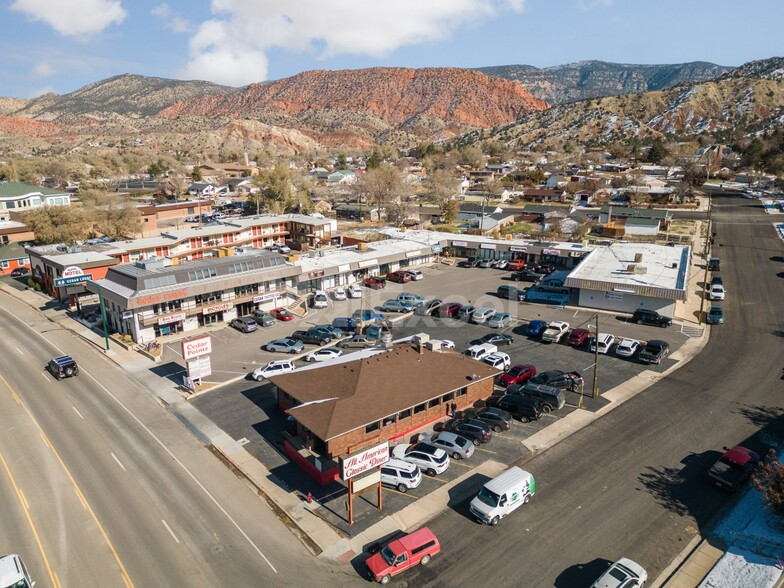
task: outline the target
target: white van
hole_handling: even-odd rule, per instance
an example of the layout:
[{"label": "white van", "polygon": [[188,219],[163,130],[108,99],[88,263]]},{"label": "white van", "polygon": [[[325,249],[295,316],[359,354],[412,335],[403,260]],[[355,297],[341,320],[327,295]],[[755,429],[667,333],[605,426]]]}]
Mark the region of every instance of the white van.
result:
[{"label": "white van", "polygon": [[0,585],[4,588],[31,588],[36,584],[31,579],[27,570],[20,556],[13,554],[0,557]]},{"label": "white van", "polygon": [[504,517],[529,500],[535,493],[535,481],[533,475],[518,467],[511,467],[500,475],[486,483],[475,498],[470,502],[470,512],[483,524],[496,525],[500,519]]},{"label": "white van", "polygon": [[464,351],[464,355],[472,358],[477,360],[481,360],[485,357],[493,353],[497,353],[498,349],[496,345],[485,343],[486,344],[473,345]]}]

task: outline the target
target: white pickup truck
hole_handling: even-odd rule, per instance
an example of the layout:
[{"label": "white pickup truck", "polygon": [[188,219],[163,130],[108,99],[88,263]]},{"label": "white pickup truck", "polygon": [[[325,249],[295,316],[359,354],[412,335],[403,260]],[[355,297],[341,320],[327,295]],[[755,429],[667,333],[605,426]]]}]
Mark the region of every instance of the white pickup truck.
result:
[{"label": "white pickup truck", "polygon": [[561,321],[552,321],[542,335],[542,342],[557,343],[568,333],[570,327],[569,323]]}]

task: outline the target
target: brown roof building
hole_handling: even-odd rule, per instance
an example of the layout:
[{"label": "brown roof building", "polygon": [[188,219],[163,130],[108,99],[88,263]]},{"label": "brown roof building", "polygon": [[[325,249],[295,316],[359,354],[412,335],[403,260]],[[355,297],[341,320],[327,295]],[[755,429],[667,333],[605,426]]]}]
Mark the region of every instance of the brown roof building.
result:
[{"label": "brown roof building", "polygon": [[500,372],[494,368],[453,351],[433,351],[406,343],[393,346],[390,350],[357,360],[299,370],[273,378],[272,382],[277,386],[279,406],[296,419],[300,436],[311,441],[313,450],[329,458],[338,458],[368,444],[394,439],[447,415],[454,409],[462,410],[493,394],[494,379]]}]

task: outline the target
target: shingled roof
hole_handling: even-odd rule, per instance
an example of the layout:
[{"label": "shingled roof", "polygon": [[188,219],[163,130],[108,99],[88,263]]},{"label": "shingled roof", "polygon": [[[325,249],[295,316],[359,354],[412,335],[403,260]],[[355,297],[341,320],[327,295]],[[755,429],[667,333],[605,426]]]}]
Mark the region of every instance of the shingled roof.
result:
[{"label": "shingled roof", "polygon": [[408,344],[394,346],[389,352],[374,355],[368,358],[311,369],[300,370],[271,378],[274,384],[301,404],[287,411],[323,441],[327,441],[406,409],[499,374],[498,370],[454,351],[424,351],[420,354],[414,347]]}]

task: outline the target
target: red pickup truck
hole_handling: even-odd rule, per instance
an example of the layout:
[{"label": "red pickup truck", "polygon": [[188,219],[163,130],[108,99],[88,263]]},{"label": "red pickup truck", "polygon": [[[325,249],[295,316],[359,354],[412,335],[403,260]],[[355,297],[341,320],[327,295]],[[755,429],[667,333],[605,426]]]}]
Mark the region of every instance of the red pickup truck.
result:
[{"label": "red pickup truck", "polygon": [[439,541],[428,527],[424,527],[411,533],[395,538],[376,553],[366,560],[366,565],[370,573],[371,579],[382,584],[388,584],[392,577],[418,564],[427,565],[433,555],[440,553],[441,549]]},{"label": "red pickup truck", "polygon": [[508,270],[514,271],[518,271],[524,268],[526,264],[524,260],[520,259],[514,259],[509,262],[506,268]]}]

